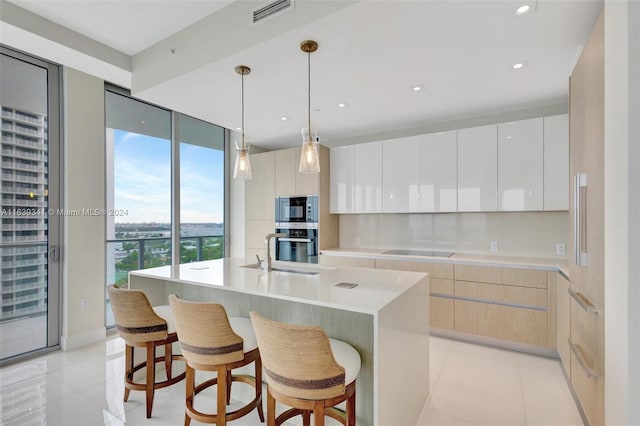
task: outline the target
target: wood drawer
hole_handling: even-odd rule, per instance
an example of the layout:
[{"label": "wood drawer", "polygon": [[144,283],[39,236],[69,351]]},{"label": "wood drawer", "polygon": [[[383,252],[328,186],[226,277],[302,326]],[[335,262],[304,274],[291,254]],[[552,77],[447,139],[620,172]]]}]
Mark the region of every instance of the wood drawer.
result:
[{"label": "wood drawer", "polygon": [[375,259],[375,267],[378,269],[386,269],[408,271],[429,273],[431,278],[454,279],[454,265],[450,263],[441,263],[417,261],[404,261],[388,259]]},{"label": "wood drawer", "polygon": [[570,296],[570,317],[571,331],[570,336],[572,342],[580,347],[587,358],[591,366],[601,373],[604,371],[604,361],[605,357],[604,348],[604,327],[603,312],[595,313],[588,312],[577,302],[576,298]]},{"label": "wood drawer", "polygon": [[456,299],[454,305],[454,320],[455,330],[514,342],[544,347],[549,347],[548,330],[548,321],[546,308],[547,300],[547,290],[541,289],[471,282],[455,281],[454,291]]},{"label": "wood drawer", "polygon": [[[604,377],[601,372],[597,377],[590,376],[587,371],[583,366],[575,350],[571,350],[571,382],[579,403],[585,415],[590,426],[600,426],[604,425]],[[584,353],[580,347],[576,350]],[[589,355],[583,355],[584,359]]]},{"label": "wood drawer", "polygon": [[547,288],[547,272],[539,270],[523,269],[491,267],[464,265],[455,265],[455,280],[480,282],[518,286],[540,288]]},{"label": "wood drawer", "polygon": [[454,293],[456,297],[470,298],[482,301],[486,301],[495,302],[501,304],[516,305],[515,307],[535,308],[546,311],[547,307],[547,290],[543,289],[491,284],[476,282],[459,281],[455,280]]},{"label": "wood drawer", "polygon": [[357,267],[374,268],[375,264],[375,259],[371,258],[357,257],[342,256],[320,255],[319,258],[319,264],[328,266],[347,267]]},{"label": "wood drawer", "polygon": [[437,297],[438,294],[443,295],[453,296],[454,292],[454,285],[453,280],[430,278],[430,293],[432,294],[430,297],[430,327],[452,330],[454,329],[454,300],[450,298]]}]

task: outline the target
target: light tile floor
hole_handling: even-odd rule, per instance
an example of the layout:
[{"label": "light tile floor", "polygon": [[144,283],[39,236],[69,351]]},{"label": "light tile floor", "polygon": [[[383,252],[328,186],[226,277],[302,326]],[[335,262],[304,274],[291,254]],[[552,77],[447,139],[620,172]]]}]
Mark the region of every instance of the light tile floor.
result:
[{"label": "light tile floor", "polygon": [[[122,403],[124,358],[124,343],[119,337],[112,337],[103,342],[84,348],[67,352],[58,351],[0,369],[0,426],[59,426],[182,425],[184,413],[183,403],[184,389],[179,385],[157,391],[155,398],[152,419],[146,419],[143,392],[132,392],[128,403]],[[558,360],[549,359],[440,338],[431,337],[431,396],[427,402],[419,426],[451,425],[526,426],[563,426],[582,425],[576,406],[570,394]],[[230,423],[237,426],[260,425],[256,412]],[[212,405],[214,397],[212,393],[204,398]]]}]

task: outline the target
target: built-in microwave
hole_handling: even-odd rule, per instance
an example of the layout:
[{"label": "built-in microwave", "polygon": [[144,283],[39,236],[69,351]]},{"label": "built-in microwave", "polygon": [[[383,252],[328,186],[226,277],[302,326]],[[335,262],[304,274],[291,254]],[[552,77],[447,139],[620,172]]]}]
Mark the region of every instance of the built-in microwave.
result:
[{"label": "built-in microwave", "polygon": [[275,201],[275,216],[276,228],[282,228],[280,224],[293,223],[318,223],[318,196],[298,196],[296,197],[277,197]]}]

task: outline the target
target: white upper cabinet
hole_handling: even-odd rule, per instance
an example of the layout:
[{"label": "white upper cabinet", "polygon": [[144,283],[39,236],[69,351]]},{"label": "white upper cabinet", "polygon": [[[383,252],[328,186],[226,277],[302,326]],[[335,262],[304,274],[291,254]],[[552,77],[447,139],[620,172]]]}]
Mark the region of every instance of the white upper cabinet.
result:
[{"label": "white upper cabinet", "polygon": [[335,147],[330,149],[330,213],[354,213],[354,145],[348,146]]},{"label": "white upper cabinet", "polygon": [[531,119],[498,124],[498,211],[527,211],[543,209],[543,117]]},{"label": "white upper cabinet", "polygon": [[457,158],[458,166],[458,211],[462,212],[491,211],[497,211],[497,166],[498,157],[497,148],[498,132],[496,124],[458,130],[458,154]]},{"label": "white upper cabinet", "polygon": [[383,183],[383,213],[405,213],[410,211],[410,204],[414,205],[417,198],[417,178],[416,167],[417,143],[420,136],[414,136],[396,139],[383,141],[383,165],[382,169]]},{"label": "white upper cabinet", "polygon": [[378,213],[382,212],[382,141],[375,142],[356,144],[353,152],[354,162],[354,183],[353,185],[354,203],[353,213]]},{"label": "white upper cabinet", "polygon": [[387,141],[383,141],[383,212],[393,213],[414,212],[455,212],[457,204],[457,190],[456,131],[450,131],[431,134],[420,135]]},{"label": "white upper cabinet", "polygon": [[417,197],[414,205],[409,206],[411,212],[457,212],[457,130],[452,131],[442,132],[422,135],[418,141],[417,153],[415,157],[417,174]]},{"label": "white upper cabinet", "polygon": [[544,117],[544,210],[569,210],[569,135],[568,114],[563,114],[549,117]]}]

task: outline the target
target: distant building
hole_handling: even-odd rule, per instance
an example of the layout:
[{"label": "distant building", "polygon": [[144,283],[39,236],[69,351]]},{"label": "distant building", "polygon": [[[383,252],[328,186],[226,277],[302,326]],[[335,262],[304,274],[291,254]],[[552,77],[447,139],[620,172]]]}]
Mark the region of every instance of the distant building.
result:
[{"label": "distant building", "polygon": [[1,118],[2,138],[1,159],[2,165],[0,210],[1,214],[0,278],[2,299],[0,321],[47,312],[47,203],[48,190],[47,115],[2,106]]}]

